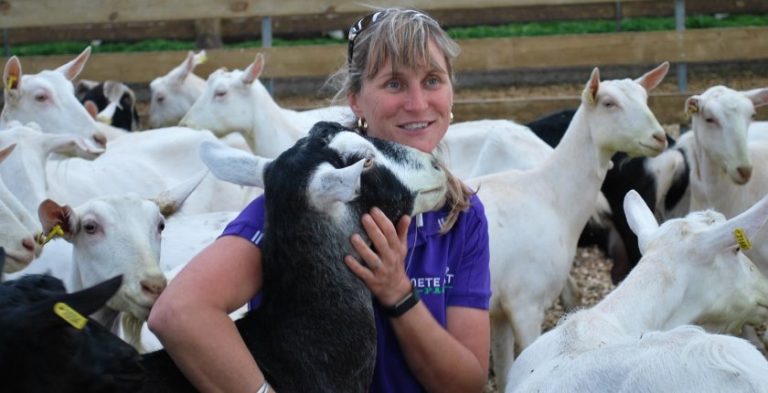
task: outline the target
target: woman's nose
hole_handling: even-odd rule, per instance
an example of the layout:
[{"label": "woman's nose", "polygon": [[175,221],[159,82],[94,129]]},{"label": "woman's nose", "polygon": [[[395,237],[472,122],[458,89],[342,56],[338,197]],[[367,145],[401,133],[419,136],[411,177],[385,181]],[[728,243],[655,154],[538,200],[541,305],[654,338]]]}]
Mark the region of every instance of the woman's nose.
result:
[{"label": "woman's nose", "polygon": [[420,86],[409,89],[406,104],[406,109],[412,111],[423,110],[428,106],[427,102],[427,98],[423,90]]}]

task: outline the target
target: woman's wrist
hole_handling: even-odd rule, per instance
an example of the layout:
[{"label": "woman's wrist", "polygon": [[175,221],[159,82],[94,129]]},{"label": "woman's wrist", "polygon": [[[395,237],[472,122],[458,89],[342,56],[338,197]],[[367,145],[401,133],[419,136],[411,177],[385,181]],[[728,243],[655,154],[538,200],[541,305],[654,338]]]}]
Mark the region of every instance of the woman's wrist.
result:
[{"label": "woman's wrist", "polygon": [[399,317],[414,307],[420,300],[418,289],[411,283],[410,287],[410,291],[404,296],[391,306],[387,306],[383,305],[382,308],[384,312],[388,317],[393,318],[397,318]]}]

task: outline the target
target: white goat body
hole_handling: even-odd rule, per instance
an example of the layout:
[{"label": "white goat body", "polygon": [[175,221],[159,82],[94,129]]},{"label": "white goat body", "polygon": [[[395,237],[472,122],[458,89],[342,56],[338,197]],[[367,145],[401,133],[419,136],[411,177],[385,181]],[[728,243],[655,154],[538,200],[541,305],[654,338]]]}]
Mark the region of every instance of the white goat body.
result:
[{"label": "white goat body", "polygon": [[516,347],[523,349],[540,335],[545,312],[565,286],[576,250],[577,240],[593,209],[599,190],[615,152],[624,150],[631,155],[658,155],[667,145],[663,130],[647,106],[647,91],[658,85],[666,74],[669,65],[665,63],[634,81],[630,79],[600,82],[598,69],[594,70],[582,96],[582,103],[562,140],[548,158],[536,167],[526,171],[508,171],[469,180],[484,203],[489,224],[492,288],[491,310],[494,365],[499,386],[504,388],[504,379],[514,357]]},{"label": "white goat body", "polygon": [[701,328],[687,325],[698,321],[729,331],[737,331],[746,323],[754,323],[768,315],[768,282],[747,257],[736,249],[737,241],[732,232],[739,228],[748,236],[755,234],[768,218],[768,197],[742,215],[727,221],[722,214],[712,211],[694,212],[681,219],[672,219],[659,226],[653,214],[636,192],[632,191],[625,197],[625,211],[631,227],[637,233],[643,257],[638,265],[618,287],[594,307],[567,316],[552,330],[546,333],[524,350],[509,372],[506,392],[605,392],[633,392],[764,391],[768,385],[768,362],[750,343],[734,337],[706,333]]}]

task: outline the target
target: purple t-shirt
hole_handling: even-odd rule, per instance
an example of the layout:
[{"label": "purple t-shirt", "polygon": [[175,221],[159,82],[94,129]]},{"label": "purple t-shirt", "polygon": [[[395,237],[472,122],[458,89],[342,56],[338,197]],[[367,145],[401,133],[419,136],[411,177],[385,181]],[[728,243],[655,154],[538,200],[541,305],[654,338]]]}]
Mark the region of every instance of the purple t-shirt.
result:
[{"label": "purple t-shirt", "polygon": [[[416,217],[412,220],[408,233],[408,253],[405,260],[407,273],[414,285],[419,291],[422,301],[441,325],[446,327],[446,307],[453,306],[488,309],[490,296],[489,244],[487,222],[482,204],[476,196],[472,196],[470,208],[461,214],[451,231],[443,235],[439,234],[441,224],[448,214],[448,209],[422,214],[421,221]],[[404,393],[425,391],[412,374],[406,362],[388,318],[383,313],[375,300],[374,305],[377,333],[377,360],[370,392]],[[258,247],[261,241],[264,218],[264,196],[254,199],[223,231],[222,236],[229,235],[239,236],[248,239]],[[256,296],[250,305],[257,306],[260,296]]]}]

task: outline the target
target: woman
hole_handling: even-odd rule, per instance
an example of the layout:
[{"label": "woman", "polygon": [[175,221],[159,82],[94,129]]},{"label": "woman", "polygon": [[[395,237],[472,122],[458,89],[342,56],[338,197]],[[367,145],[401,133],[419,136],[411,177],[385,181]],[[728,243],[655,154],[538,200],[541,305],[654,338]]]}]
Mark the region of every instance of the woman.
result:
[{"label": "woman", "polygon": [[[377,360],[370,392],[481,392],[487,380],[490,333],[488,310],[490,284],[487,224],[481,202],[455,178],[452,184],[454,202],[439,211],[425,214],[412,221],[406,215],[394,226],[377,208],[362,217],[362,223],[374,247],[368,247],[356,233],[350,240],[363,261],[348,256],[344,262],[370,289],[374,298],[377,327]],[[375,137],[391,140],[431,153],[445,134],[451,121],[453,93],[451,64],[459,49],[432,18],[415,10],[387,9],[364,17],[350,29],[348,64],[338,75],[342,81],[339,95],[346,96],[356,117],[359,131]],[[168,287],[153,308],[148,322],[183,372],[202,391],[245,392],[271,391],[256,363],[246,348],[228,314],[256,295],[262,286],[261,255],[258,244],[250,241],[263,225],[263,199],[252,202],[225,230],[221,237],[195,257]]]}]

